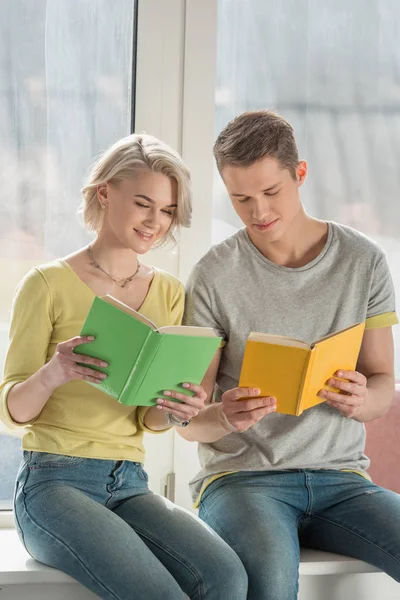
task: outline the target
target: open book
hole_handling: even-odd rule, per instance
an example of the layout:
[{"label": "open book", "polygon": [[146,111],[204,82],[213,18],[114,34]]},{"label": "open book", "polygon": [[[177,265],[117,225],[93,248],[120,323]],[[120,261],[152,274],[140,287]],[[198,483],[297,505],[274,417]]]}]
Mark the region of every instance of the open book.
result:
[{"label": "open book", "polygon": [[339,370],[355,370],[366,323],[361,323],[330,335],[310,344],[289,337],[259,333],[250,333],[246,344],[239,383],[239,387],[254,387],[260,389],[262,396],[274,396],[277,401],[277,412],[299,416],[305,410],[325,401],[317,395],[320,390],[327,387],[326,382]]},{"label": "open book", "polygon": [[158,328],[148,319],[128,306],[108,295],[101,298],[95,298],[82,329],[81,335],[94,335],[96,340],[76,347],[75,352],[102,359],[110,363],[107,368],[91,367],[108,374],[107,378],[99,384],[92,384],[115,398],[124,405],[140,405],[147,406],[156,405],[155,399],[163,396],[163,390],[172,390],[191,394],[180,386],[184,382],[200,384],[221,341],[212,328],[176,326],[167,326]]}]

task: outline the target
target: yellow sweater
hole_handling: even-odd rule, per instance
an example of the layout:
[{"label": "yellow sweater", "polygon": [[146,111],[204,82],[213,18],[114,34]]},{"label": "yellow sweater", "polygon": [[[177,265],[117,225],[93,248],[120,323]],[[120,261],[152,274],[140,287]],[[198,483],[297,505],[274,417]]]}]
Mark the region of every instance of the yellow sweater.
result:
[{"label": "yellow sweater", "polygon": [[[92,290],[82,281],[65,261],[58,260],[31,270],[18,286],[13,303],[10,333],[10,343],[5,363],[3,380],[0,385],[0,419],[11,428],[19,426],[12,420],[7,407],[7,395],[13,386],[27,379],[52,358],[58,343],[65,341],[79,334],[94,297]],[[143,419],[148,407],[127,407],[84,381],[74,380],[56,389],[37,418],[23,426],[27,428],[22,443],[24,450],[39,451],[83,457],[144,462],[143,431],[149,431],[144,424]],[[184,288],[179,280],[165,272],[157,269],[150,288],[140,312],[159,326],[180,324],[184,306]]]}]

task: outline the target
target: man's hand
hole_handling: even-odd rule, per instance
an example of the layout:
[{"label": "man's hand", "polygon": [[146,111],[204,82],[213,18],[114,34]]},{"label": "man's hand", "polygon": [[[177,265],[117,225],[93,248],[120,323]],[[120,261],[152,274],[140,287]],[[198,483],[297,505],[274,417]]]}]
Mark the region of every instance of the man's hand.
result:
[{"label": "man's hand", "polygon": [[255,397],[260,395],[260,389],[236,388],[227,391],[222,395],[221,404],[221,424],[233,432],[244,432],[267,415],[276,410],[276,399],[272,397]]},{"label": "man's hand", "polygon": [[326,399],[328,404],[335,408],[344,416],[348,418],[357,418],[358,413],[362,410],[368,398],[367,379],[364,375],[356,371],[337,371],[335,376],[327,381],[328,385],[341,391],[335,392],[324,389],[319,392],[319,396]]}]

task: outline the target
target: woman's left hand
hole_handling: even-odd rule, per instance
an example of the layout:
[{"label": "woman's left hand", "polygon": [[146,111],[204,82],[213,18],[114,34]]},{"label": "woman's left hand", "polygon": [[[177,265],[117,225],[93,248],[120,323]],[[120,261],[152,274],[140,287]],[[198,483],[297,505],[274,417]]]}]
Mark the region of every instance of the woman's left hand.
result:
[{"label": "woman's left hand", "polygon": [[168,396],[181,402],[172,401],[161,398],[157,398],[157,407],[159,410],[172,415],[182,422],[190,420],[198,415],[199,412],[204,408],[207,395],[201,386],[183,382],[182,387],[187,390],[191,391],[195,394],[192,397],[187,394],[168,390],[163,392],[163,396]]},{"label": "woman's left hand", "polygon": [[[327,381],[327,385],[339,389],[339,393],[324,389],[319,392],[319,396],[325,398],[328,404],[335,408],[344,416],[348,418],[355,418],[365,404],[368,395],[367,382],[367,378],[362,374],[356,371],[337,371],[335,376]],[[340,377],[340,379],[335,378]]]}]

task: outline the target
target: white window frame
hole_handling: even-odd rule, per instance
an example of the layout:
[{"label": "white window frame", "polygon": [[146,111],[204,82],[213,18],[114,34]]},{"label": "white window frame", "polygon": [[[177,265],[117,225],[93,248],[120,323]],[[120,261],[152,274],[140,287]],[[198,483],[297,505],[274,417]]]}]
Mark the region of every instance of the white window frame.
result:
[{"label": "white window frame", "polygon": [[[135,132],[145,131],[159,137],[181,153],[182,147],[182,122],[184,33],[186,4],[184,0],[138,0],[136,29],[137,35],[136,64],[133,65],[136,70],[135,85]],[[147,452],[146,463],[150,472],[150,484],[153,490],[159,493],[164,493],[168,474],[174,470],[174,431],[161,435],[146,435],[145,444]],[[147,260],[152,264],[179,277],[179,254],[177,250],[169,252],[163,250],[151,252]],[[0,511],[0,529],[14,527],[13,511]]]}]

